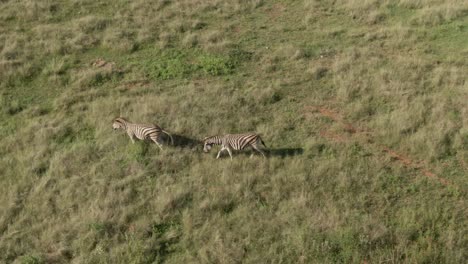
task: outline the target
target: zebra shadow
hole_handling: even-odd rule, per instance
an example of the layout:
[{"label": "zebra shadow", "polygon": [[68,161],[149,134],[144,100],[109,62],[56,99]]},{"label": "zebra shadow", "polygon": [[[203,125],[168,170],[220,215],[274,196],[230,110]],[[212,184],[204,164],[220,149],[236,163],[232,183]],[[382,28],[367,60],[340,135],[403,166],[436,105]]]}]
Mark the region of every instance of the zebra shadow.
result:
[{"label": "zebra shadow", "polygon": [[[271,149],[265,148],[267,149],[262,149],[265,153],[266,157],[282,157],[280,158],[295,156],[301,155],[305,152],[303,148],[283,148]],[[240,151],[236,151],[237,156],[238,155],[242,155],[251,156],[253,153],[254,157],[256,155],[261,156],[261,154],[257,151],[250,149],[246,149],[248,150]],[[224,154],[228,156],[225,152]]]},{"label": "zebra shadow", "polygon": [[304,149],[302,148],[278,148],[276,149],[266,149],[265,151],[268,157],[269,156],[273,156],[280,157],[284,158],[285,157],[302,155],[304,153]]},{"label": "zebra shadow", "polygon": [[174,141],[174,144],[172,144],[176,147],[185,148],[195,149],[193,148],[201,148],[201,147],[203,143],[199,140],[193,138],[187,137],[183,135],[175,134],[171,134]]}]

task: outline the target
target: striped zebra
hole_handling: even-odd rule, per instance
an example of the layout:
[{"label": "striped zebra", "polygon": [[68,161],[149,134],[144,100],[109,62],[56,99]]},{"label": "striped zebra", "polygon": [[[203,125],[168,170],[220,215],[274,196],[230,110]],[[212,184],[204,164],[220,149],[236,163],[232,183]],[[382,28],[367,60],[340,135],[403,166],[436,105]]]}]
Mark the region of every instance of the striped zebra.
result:
[{"label": "striped zebra", "polygon": [[260,142],[264,147],[267,147],[259,135],[254,133],[246,133],[244,134],[229,134],[221,136],[213,136],[204,138],[204,148],[203,150],[206,154],[210,151],[213,145],[221,145],[222,147],[218,153],[216,159],[218,159],[223,151],[227,150],[232,160],[232,150],[242,150],[249,146],[259,152],[265,157],[265,153],[258,147]]},{"label": "striped zebra", "polygon": [[135,143],[134,138],[135,137],[141,140],[150,139],[162,150],[162,147],[160,141],[161,134],[163,133],[167,134],[170,138],[173,145],[173,139],[171,135],[167,132],[157,125],[153,124],[137,124],[129,122],[128,120],[122,117],[119,117],[113,120],[113,130],[120,129],[126,131],[132,142]]}]

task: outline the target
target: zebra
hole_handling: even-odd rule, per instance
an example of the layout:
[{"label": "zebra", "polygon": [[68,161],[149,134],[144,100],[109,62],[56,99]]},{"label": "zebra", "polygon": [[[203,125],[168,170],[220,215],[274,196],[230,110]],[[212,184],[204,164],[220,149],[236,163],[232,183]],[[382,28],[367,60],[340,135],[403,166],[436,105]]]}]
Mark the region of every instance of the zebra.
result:
[{"label": "zebra", "polygon": [[262,154],[264,158],[266,157],[264,152],[258,147],[260,142],[265,148],[266,146],[259,134],[254,133],[246,133],[244,134],[228,134],[221,136],[218,135],[204,138],[203,143],[204,141],[204,146],[203,150],[206,154],[210,151],[213,145],[221,145],[222,147],[218,153],[216,159],[218,159],[223,151],[227,149],[232,161],[232,149],[237,150],[241,150],[249,146]]},{"label": "zebra", "polygon": [[121,129],[126,131],[132,142],[135,143],[134,137],[135,137],[141,140],[150,139],[162,150],[161,142],[159,142],[161,134],[163,133],[167,134],[170,138],[172,144],[174,144],[172,136],[166,131],[157,125],[153,124],[137,124],[129,122],[128,120],[122,117],[114,118],[113,125],[113,130]]}]

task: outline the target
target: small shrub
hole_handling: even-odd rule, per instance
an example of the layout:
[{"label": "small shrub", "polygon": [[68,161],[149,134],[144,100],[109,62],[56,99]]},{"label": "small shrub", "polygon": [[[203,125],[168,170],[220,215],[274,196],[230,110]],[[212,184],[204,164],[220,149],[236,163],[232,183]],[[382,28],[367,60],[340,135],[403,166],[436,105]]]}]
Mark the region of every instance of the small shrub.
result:
[{"label": "small shrub", "polygon": [[43,69],[43,73],[46,75],[59,75],[64,74],[69,67],[71,65],[68,65],[66,60],[62,58],[54,58],[50,60]]},{"label": "small shrub", "polygon": [[18,114],[19,113],[24,110],[24,109],[21,103],[17,100],[13,100],[9,102],[8,102],[6,110],[7,114],[12,115]]},{"label": "small shrub", "polygon": [[253,55],[253,53],[251,52],[245,51],[241,49],[237,48],[235,48],[229,52],[229,58],[233,65],[237,66],[243,62],[249,61],[252,59]]},{"label": "small shrub", "polygon": [[190,73],[192,70],[190,65],[188,65],[181,60],[177,58],[170,60],[162,64],[158,65],[159,67],[157,68],[158,72],[158,77],[162,79],[170,79],[172,78],[184,76]]},{"label": "small shrub", "polygon": [[49,165],[50,164],[45,163],[41,163],[39,164],[35,167],[32,170],[33,173],[38,176],[42,176],[47,172]]},{"label": "small shrub", "polygon": [[146,71],[150,78],[164,80],[178,78],[187,76],[191,74],[194,70],[193,64],[188,63],[188,55],[184,52],[179,51],[175,50],[170,50],[161,54],[155,59],[148,60],[144,62],[144,70]]},{"label": "small shrub", "polygon": [[202,70],[206,73],[210,75],[216,76],[228,74],[232,72],[234,68],[234,64],[228,58],[208,55],[209,56],[202,56],[199,60],[199,65]]},{"label": "small shrub", "polygon": [[311,69],[309,71],[314,79],[317,80],[319,80],[326,76],[329,71],[329,69],[325,67],[319,66],[315,67],[314,67]]}]

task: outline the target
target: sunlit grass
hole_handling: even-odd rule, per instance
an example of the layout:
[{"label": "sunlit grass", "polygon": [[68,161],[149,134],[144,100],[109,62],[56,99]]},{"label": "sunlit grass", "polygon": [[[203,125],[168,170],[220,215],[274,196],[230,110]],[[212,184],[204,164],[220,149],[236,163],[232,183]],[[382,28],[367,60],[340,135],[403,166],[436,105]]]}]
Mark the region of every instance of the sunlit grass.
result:
[{"label": "sunlit grass", "polygon": [[[39,1],[25,0],[0,3],[0,244],[0,263],[209,263],[381,263],[462,263],[466,257],[466,176],[468,168],[467,61],[467,7],[464,1],[267,1],[120,1]],[[199,141],[208,135],[258,131],[269,148],[267,160],[249,152],[235,152],[233,162],[226,155],[216,161],[216,149],[205,155]],[[164,144],[164,151],[147,142],[131,143],[127,135],[111,130],[112,120],[119,115],[136,122],[156,123],[174,135],[175,145]]]}]

